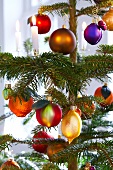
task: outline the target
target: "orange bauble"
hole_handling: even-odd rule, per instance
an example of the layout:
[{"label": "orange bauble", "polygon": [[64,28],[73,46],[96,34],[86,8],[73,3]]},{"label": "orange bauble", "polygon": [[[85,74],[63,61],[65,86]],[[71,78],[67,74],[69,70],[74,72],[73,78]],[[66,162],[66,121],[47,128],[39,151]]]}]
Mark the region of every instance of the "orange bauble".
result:
[{"label": "orange bauble", "polygon": [[84,103],[83,113],[88,114],[86,115],[91,116],[94,112],[96,108],[94,103],[93,102],[90,104]]},{"label": "orange bauble", "polygon": [[60,28],[56,30],[51,34],[51,35],[49,39],[49,45],[52,51],[54,52],[63,53],[65,55],[69,54],[73,52],[76,46],[76,39],[74,33],[72,31],[65,28]]},{"label": "orange bauble", "polygon": [[24,117],[29,113],[31,112],[33,103],[33,99],[31,96],[30,99],[27,101],[25,101],[22,97],[18,97],[14,98],[15,97],[11,97],[9,100],[9,107],[12,112],[18,117]]},{"label": "orange bauble", "polygon": [[19,170],[20,168],[20,166],[16,163],[18,162],[13,161],[15,160],[10,159],[8,160],[1,165],[0,170],[6,170],[4,169],[9,170],[14,170],[12,169]]},{"label": "orange bauble", "polygon": [[113,8],[110,8],[108,12],[107,12],[103,15],[102,20],[106,23],[107,27],[107,30],[112,31],[113,31]]},{"label": "orange bauble", "polygon": [[113,92],[108,88],[106,83],[105,82],[104,86],[99,87],[95,90],[94,95],[96,97],[102,98],[104,100],[102,102],[98,102],[100,105],[104,107],[104,106],[111,105],[113,102]]},{"label": "orange bauble", "polygon": [[68,145],[68,143],[64,142],[65,143],[53,144],[49,145],[47,148],[47,154],[49,158],[50,161],[52,161],[52,156],[57,153],[61,151],[67,147]]}]

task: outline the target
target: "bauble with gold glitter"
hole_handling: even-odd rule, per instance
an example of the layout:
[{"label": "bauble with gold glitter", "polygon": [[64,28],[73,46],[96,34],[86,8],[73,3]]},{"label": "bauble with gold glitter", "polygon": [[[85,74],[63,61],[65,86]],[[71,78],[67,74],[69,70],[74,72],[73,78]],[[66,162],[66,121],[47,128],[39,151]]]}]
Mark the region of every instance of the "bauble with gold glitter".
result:
[{"label": "bauble with gold glitter", "polygon": [[67,138],[69,143],[70,143],[74,140],[73,139],[77,138],[80,134],[82,126],[82,122],[81,117],[77,114],[79,113],[75,112],[75,108],[76,108],[75,106],[71,106],[69,111],[63,118],[61,124],[61,130],[63,135]]},{"label": "bauble with gold glitter", "polygon": [[52,51],[54,52],[63,53],[65,55],[69,54],[73,52],[76,46],[76,38],[73,32],[70,30],[64,27],[62,28],[60,28],[54,31],[51,35],[49,39],[49,45]]}]

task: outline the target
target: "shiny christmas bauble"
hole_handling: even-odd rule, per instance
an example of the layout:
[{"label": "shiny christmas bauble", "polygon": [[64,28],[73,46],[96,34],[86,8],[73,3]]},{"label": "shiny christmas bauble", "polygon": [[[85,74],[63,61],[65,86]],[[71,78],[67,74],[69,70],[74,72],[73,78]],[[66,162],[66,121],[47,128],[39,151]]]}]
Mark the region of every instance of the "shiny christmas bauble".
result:
[{"label": "shiny christmas bauble", "polygon": [[66,148],[67,144],[68,143],[58,143],[60,144],[55,143],[57,144],[52,144],[47,147],[47,154],[49,158],[50,161],[52,161],[52,156],[57,153]]},{"label": "shiny christmas bauble", "polygon": [[0,170],[11,170],[15,169],[16,170],[20,170],[20,167],[17,162],[12,159],[10,159],[8,160],[1,165]]},{"label": "shiny christmas bauble", "polygon": [[99,20],[101,21],[98,21],[98,25],[101,29],[105,31],[106,29],[107,31],[107,28],[106,24],[103,20]]},{"label": "shiny christmas bauble", "polygon": [[17,96],[16,98],[12,96],[11,96],[9,100],[9,104],[8,105],[10,110],[18,117],[24,117],[29,113],[31,112],[33,103],[33,99],[31,96],[30,99],[27,101],[26,101],[21,97]]},{"label": "shiny christmas bauble", "polygon": [[77,112],[80,117],[82,114],[81,110],[77,107],[75,110],[76,114]]},{"label": "shiny christmas bauble", "polygon": [[106,23],[107,27],[107,30],[112,31],[113,31],[113,8],[110,8],[108,12],[107,12],[103,15],[102,20]]},{"label": "shiny christmas bauble", "polygon": [[102,2],[104,0],[94,0],[95,3],[98,4]]},{"label": "shiny christmas bauble", "polygon": [[5,84],[5,88],[3,89],[2,94],[5,100],[8,100],[10,97],[12,92],[11,85],[12,84]]},{"label": "shiny christmas bauble", "polygon": [[95,45],[101,40],[102,36],[102,29],[100,29],[98,25],[95,23],[90,23],[92,24],[88,25],[84,31],[84,37],[87,42],[92,45]]},{"label": "shiny christmas bauble", "polygon": [[79,136],[81,131],[82,126],[82,122],[81,118],[78,114],[78,113],[75,112],[75,110],[74,106],[72,106],[68,113],[63,117],[61,124],[61,130],[63,135],[67,138],[69,143],[70,143],[74,140],[73,139]]},{"label": "shiny christmas bauble", "polygon": [[[36,20],[36,25],[38,28],[38,34],[45,34],[49,32],[51,27],[51,21],[48,15],[42,14],[37,14],[36,16],[35,14]],[[31,16],[28,20],[28,23],[30,23],[30,26],[33,26],[32,18]]]},{"label": "shiny christmas bauble", "polygon": [[38,144],[34,143],[39,141],[38,139],[40,138],[49,139],[47,138],[51,139],[55,139],[53,137],[49,135],[44,131],[39,131],[38,133],[33,136],[33,142],[34,142],[32,145],[33,149],[38,152],[42,153],[46,153],[47,152],[47,148],[49,146],[45,144]]},{"label": "shiny christmas bauble", "polygon": [[93,166],[91,166],[89,170],[95,170],[97,169]]},{"label": "shiny christmas bauble", "polygon": [[90,104],[84,103],[83,106],[83,112],[85,115],[92,116],[92,115],[95,111],[96,107],[94,103],[93,102]]},{"label": "shiny christmas bauble", "polygon": [[63,53],[65,55],[69,54],[74,51],[74,50],[76,46],[76,39],[74,34],[71,30],[64,28],[60,28],[56,30],[51,34],[49,41],[49,45],[52,51],[54,52]]},{"label": "shiny christmas bauble", "polygon": [[113,102],[113,93],[108,87],[106,83],[105,82],[104,86],[99,87],[95,90],[94,95],[95,97],[99,97],[102,98],[103,102],[99,103],[100,105],[104,107],[104,106],[109,105]]},{"label": "shiny christmas bauble", "polygon": [[62,110],[58,104],[52,102],[51,101],[48,105],[43,108],[37,109],[36,112],[36,118],[39,123],[43,126],[51,127],[56,126],[60,123],[62,116]]}]

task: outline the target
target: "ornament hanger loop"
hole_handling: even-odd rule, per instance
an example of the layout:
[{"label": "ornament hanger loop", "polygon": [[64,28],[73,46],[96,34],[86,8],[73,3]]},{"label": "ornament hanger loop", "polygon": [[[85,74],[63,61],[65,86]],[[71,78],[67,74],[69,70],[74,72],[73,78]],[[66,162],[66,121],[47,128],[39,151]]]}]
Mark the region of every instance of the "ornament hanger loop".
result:
[{"label": "ornament hanger loop", "polygon": [[93,16],[92,22],[95,23],[99,22],[97,21],[98,19],[98,8],[99,7],[95,6],[92,12]]}]

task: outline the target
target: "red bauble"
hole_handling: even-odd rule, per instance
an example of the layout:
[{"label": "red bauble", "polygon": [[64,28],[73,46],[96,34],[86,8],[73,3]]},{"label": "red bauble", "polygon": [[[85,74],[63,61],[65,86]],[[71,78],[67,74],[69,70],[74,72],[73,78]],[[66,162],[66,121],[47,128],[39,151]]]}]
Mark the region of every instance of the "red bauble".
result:
[{"label": "red bauble", "polygon": [[[43,14],[37,14],[36,16],[35,14],[36,20],[36,25],[38,28],[38,34],[43,34],[48,33],[51,27],[51,21],[49,17],[47,15]],[[31,16],[28,20],[28,23],[30,23],[30,26],[33,26],[32,18]]]},{"label": "red bauble", "polygon": [[49,104],[43,108],[39,109],[36,110],[36,118],[39,123],[43,126],[51,127],[56,126],[60,123],[62,116],[62,111],[59,105],[52,102],[49,103],[51,104]]},{"label": "red bauble", "polygon": [[[47,138],[54,139],[53,137],[49,135],[45,132],[43,131],[39,131],[38,133],[33,136],[33,141],[38,142],[39,137],[40,138],[42,138],[49,139]],[[46,153],[47,151],[47,149],[48,145],[44,144],[32,144],[33,149],[38,152],[42,153]]]},{"label": "red bauble", "polygon": [[98,103],[102,106],[110,105],[113,101],[113,92],[111,92],[111,90],[107,87],[106,83],[104,86],[100,87],[99,87],[95,90],[94,95],[96,97],[102,97],[103,101],[104,100],[102,103]]}]

